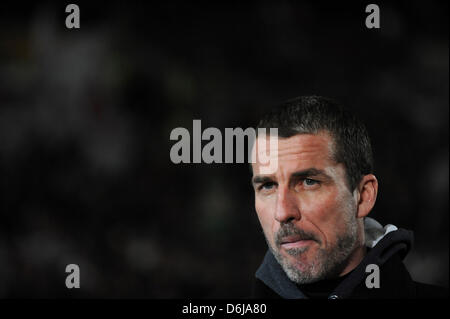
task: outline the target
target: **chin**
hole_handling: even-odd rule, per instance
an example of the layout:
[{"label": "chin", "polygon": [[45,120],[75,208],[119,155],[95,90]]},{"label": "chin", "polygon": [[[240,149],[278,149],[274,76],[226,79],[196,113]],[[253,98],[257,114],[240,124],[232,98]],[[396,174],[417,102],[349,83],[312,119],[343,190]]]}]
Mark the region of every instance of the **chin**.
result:
[{"label": "chin", "polygon": [[294,282],[298,284],[306,284],[315,282],[320,280],[318,274],[315,274],[314,271],[315,267],[311,264],[306,264],[296,262],[298,263],[289,263],[289,265],[285,265],[283,268],[289,279]]},{"label": "chin", "polygon": [[293,256],[286,253],[282,254],[284,261],[285,264],[289,265],[290,268],[297,270],[300,272],[307,272],[311,269],[313,268],[313,258],[310,257],[308,253],[304,253],[298,256]]}]

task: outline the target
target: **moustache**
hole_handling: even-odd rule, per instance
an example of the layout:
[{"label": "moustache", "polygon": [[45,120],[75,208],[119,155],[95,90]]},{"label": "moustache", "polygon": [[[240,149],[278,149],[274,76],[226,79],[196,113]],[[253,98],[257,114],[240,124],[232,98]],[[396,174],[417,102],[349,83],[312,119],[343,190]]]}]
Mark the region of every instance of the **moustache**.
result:
[{"label": "moustache", "polygon": [[312,240],[318,242],[320,245],[320,240],[316,237],[314,233],[308,232],[301,229],[297,228],[292,224],[286,224],[281,226],[276,235],[275,241],[276,247],[280,247],[282,243],[284,243],[288,237],[292,239],[294,236],[295,240]]}]

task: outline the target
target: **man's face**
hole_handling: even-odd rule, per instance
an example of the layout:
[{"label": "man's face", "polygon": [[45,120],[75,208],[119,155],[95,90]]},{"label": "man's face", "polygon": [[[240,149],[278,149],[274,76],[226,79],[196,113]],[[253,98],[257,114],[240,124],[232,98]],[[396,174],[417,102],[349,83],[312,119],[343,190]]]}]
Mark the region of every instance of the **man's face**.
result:
[{"label": "man's face", "polygon": [[[261,162],[252,163],[253,175],[252,181],[255,191],[255,208],[270,250],[281,265],[290,279],[299,284],[313,282],[342,274],[357,243],[357,200],[348,189],[344,165],[336,163],[332,158],[333,150],[332,138],[326,133],[314,134],[301,134],[288,138],[278,139],[278,151],[269,153],[278,155],[278,170],[273,174],[268,175],[260,174]],[[263,136],[258,138],[267,139]]]}]

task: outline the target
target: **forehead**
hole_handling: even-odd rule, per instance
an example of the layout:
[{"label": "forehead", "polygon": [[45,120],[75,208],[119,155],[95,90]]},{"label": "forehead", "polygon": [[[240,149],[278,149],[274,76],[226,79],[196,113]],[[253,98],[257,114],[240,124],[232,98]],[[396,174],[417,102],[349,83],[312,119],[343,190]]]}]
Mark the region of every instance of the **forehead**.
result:
[{"label": "forehead", "polygon": [[[337,164],[333,159],[333,139],[327,132],[321,132],[317,134],[300,134],[287,138],[279,138],[277,147],[270,148],[270,144],[266,143],[268,150],[256,150],[256,160],[253,165],[254,174],[258,174],[258,169],[260,165],[259,158],[263,158],[260,154],[264,151],[266,152],[266,156],[273,157],[277,156],[278,168],[277,172],[281,169],[291,171],[312,168],[323,169],[329,166],[333,166]],[[257,145],[259,139],[269,140],[267,136],[259,136],[255,145]]]}]

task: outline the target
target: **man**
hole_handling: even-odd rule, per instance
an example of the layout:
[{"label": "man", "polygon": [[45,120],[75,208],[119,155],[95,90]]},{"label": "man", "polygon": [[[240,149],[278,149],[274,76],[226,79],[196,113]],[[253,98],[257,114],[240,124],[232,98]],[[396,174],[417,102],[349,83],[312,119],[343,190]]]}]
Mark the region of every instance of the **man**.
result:
[{"label": "man", "polygon": [[[375,204],[378,191],[378,182],[373,172],[372,150],[366,128],[350,112],[330,99],[314,96],[296,98],[285,103],[264,117],[259,123],[258,128],[278,128],[278,143],[276,151],[269,149],[269,156],[277,156],[277,170],[269,175],[262,170],[263,162],[258,160],[267,154],[267,150],[255,149],[252,182],[255,192],[255,208],[269,248],[263,261],[256,273],[254,296],[265,298],[326,298],[330,299],[347,298],[398,298],[445,297],[449,294],[446,289],[413,281],[402,261],[412,245],[412,232],[389,225],[383,227],[373,219],[367,217]],[[262,139],[268,146],[269,136],[259,134],[256,145],[260,145]]]}]

